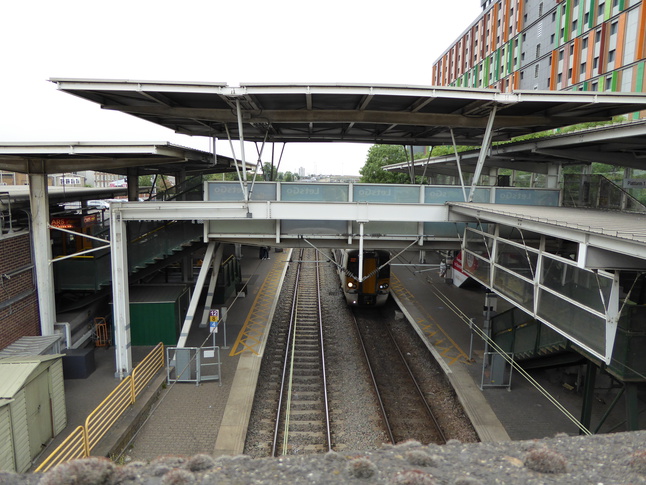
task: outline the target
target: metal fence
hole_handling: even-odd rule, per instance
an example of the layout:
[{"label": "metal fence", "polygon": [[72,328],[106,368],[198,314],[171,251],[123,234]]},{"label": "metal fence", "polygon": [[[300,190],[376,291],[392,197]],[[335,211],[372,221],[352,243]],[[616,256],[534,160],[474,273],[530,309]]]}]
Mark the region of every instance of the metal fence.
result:
[{"label": "metal fence", "polygon": [[163,343],[159,343],[133,370],[132,374],[123,380],[86,419],[84,426],[79,426],[36,468],[35,472],[44,472],[57,465],[71,460],[90,456],[91,451],[125,411],[136,402],[136,398],[159,371],[164,368],[164,348]]}]

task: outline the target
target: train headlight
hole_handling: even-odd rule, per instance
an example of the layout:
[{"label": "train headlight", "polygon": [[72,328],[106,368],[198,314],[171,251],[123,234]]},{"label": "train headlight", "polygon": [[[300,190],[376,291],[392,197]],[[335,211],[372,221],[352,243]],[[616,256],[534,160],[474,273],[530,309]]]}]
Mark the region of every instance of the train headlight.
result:
[{"label": "train headlight", "polygon": [[379,288],[383,290],[389,288],[389,284],[387,283],[383,283],[379,285]]},{"label": "train headlight", "polygon": [[354,282],[350,281],[347,282],[347,287],[350,288],[355,288],[356,286],[356,284]]}]

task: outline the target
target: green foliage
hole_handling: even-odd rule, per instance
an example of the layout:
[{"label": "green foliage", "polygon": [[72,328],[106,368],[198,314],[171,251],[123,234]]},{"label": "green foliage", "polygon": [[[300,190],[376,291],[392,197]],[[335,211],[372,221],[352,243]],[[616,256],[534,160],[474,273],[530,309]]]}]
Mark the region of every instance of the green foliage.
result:
[{"label": "green foliage", "polygon": [[369,150],[364,166],[360,170],[361,177],[361,182],[368,183],[410,183],[409,177],[407,174],[384,171],[382,167],[387,165],[404,162],[408,161],[408,155],[404,147],[397,145],[373,145]]}]

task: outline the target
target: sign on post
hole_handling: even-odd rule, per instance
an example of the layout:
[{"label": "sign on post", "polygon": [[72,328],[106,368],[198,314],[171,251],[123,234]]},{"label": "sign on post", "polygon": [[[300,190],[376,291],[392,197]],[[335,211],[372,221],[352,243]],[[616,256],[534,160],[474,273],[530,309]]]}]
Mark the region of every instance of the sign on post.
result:
[{"label": "sign on post", "polygon": [[217,309],[211,309],[209,315],[209,323],[210,333],[217,333],[217,328],[219,321],[219,310]]}]

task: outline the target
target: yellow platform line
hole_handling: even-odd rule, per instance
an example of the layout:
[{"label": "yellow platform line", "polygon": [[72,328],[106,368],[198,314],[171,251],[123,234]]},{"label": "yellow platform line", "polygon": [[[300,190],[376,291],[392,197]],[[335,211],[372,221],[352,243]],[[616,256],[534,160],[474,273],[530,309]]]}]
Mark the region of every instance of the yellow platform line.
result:
[{"label": "yellow platform line", "polygon": [[438,351],[444,358],[449,365],[459,362],[471,364],[467,354],[458,345],[423,307],[418,304],[413,294],[407,289],[403,285],[396,275],[391,273],[391,289],[401,301],[406,300],[417,309],[421,316],[416,322],[419,327],[427,337],[429,341]]},{"label": "yellow platform line", "polygon": [[272,306],[278,296],[279,287],[284,267],[288,257],[288,252],[274,253],[279,257],[273,264],[266,277],[253,303],[250,311],[228,356],[234,356],[239,355],[244,352],[250,352],[259,356],[259,349],[266,326],[271,323],[268,320],[271,313]]}]

